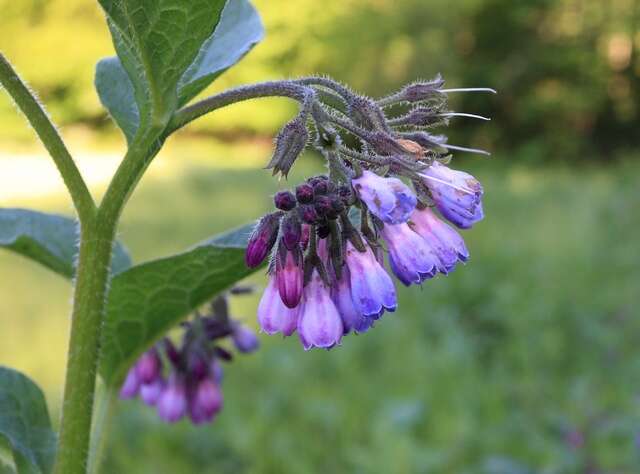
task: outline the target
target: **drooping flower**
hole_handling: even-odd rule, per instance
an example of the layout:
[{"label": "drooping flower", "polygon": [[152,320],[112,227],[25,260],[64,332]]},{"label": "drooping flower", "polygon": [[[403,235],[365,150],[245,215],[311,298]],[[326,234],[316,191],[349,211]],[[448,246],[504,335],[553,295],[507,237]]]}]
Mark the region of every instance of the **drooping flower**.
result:
[{"label": "drooping flower", "polygon": [[390,224],[398,224],[407,221],[411,213],[416,206],[417,200],[415,195],[402,181],[397,178],[384,178],[372,172],[365,170],[359,178],[356,178],[351,181],[354,189],[361,200],[365,202],[370,212],[384,222]]},{"label": "drooping flower", "polygon": [[278,249],[276,260],[276,267],[275,272],[279,293],[283,303],[289,308],[295,308],[299,303],[302,296],[303,286],[303,281],[302,258],[299,249],[288,250],[283,245],[282,250]]},{"label": "drooping flower", "polygon": [[165,387],[166,383],[162,377],[158,377],[150,383],[145,384],[141,385],[140,390],[140,397],[145,404],[152,406],[156,404]]},{"label": "drooping flower", "polygon": [[232,340],[237,350],[244,353],[251,353],[258,349],[260,344],[259,340],[254,332],[247,327],[239,323],[232,324]]},{"label": "drooping flower", "polygon": [[318,271],[314,270],[310,280],[304,290],[303,302],[297,328],[302,343],[305,351],[315,347],[330,348],[340,343],[343,332],[343,323],[336,307],[330,296],[329,288],[319,275]]},{"label": "drooping flower", "polygon": [[450,226],[438,218],[432,210],[427,207],[423,209],[416,209],[411,217],[410,223],[410,227],[423,238],[436,254],[439,258],[443,273],[447,273],[453,269],[458,261],[466,262],[469,257],[469,253],[461,236]]},{"label": "drooping flower", "polygon": [[349,268],[345,265],[342,270],[341,278],[335,281],[331,289],[331,297],[335,304],[342,319],[343,325],[343,332],[345,335],[352,331],[359,333],[366,332],[372,325],[375,319],[363,315],[355,306],[352,293]]},{"label": "drooping flower", "polygon": [[482,202],[483,189],[480,183],[474,177],[467,173],[451,169],[435,161],[431,166],[422,172],[423,181],[430,191],[437,208],[445,218],[460,228],[469,228],[484,217]]},{"label": "drooping flower", "polygon": [[167,422],[172,423],[178,421],[185,415],[187,408],[187,398],[185,382],[181,376],[174,374],[169,380],[157,401],[157,411],[160,418]]},{"label": "drooping flower", "polygon": [[438,258],[433,250],[428,246],[424,240],[405,223],[396,225],[385,225],[382,231],[382,235],[388,246],[389,258],[390,265],[393,272],[400,281],[407,286],[420,283],[426,279],[431,278],[437,273],[439,264]]},{"label": "drooping flower", "polygon": [[300,305],[294,308],[288,308],[283,302],[278,291],[275,275],[271,275],[267,287],[264,292],[260,301],[257,312],[259,325],[262,331],[270,335],[280,332],[285,336],[289,336],[296,330],[300,309]]},{"label": "drooping flower", "polygon": [[121,388],[119,395],[121,399],[128,399],[136,397],[138,393],[140,386],[140,381],[138,375],[137,375],[135,366],[128,371],[128,372],[124,383]]},{"label": "drooping flower", "polygon": [[345,252],[345,261],[348,268],[353,303],[357,312],[367,317],[376,318],[386,310],[391,312],[395,311],[397,304],[395,288],[391,279],[387,272],[379,263],[370,247],[366,246],[365,252],[359,252],[351,242],[347,242]]},{"label": "drooping flower", "polygon": [[223,397],[221,390],[210,376],[198,381],[189,398],[189,416],[194,424],[200,424],[206,422],[211,421],[215,415],[222,409]]}]

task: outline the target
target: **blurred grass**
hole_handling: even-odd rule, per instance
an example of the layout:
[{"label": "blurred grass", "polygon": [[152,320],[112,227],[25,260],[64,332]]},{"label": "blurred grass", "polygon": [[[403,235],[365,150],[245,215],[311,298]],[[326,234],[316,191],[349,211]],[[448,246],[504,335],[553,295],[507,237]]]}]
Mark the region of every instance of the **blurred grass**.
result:
[{"label": "blurred grass", "polygon": [[[263,349],[254,356],[240,357],[225,371],[225,409],[217,421],[206,428],[161,425],[152,411],[135,402],[121,403],[110,442],[105,473],[423,473],[507,473],[638,472],[640,455],[635,439],[640,434],[639,365],[635,352],[640,340],[640,251],[640,192],[636,184],[640,166],[630,159],[611,167],[525,167],[507,164],[507,158],[498,156],[493,162],[478,160],[465,164],[486,186],[486,220],[465,235],[473,259],[449,276],[426,283],[422,289],[400,290],[400,311],[386,317],[366,336],[348,336],[338,350],[303,352],[297,340],[262,337]],[[216,148],[211,161],[189,158],[199,153],[177,147],[153,164],[165,172],[148,176],[126,209],[120,233],[137,262],[179,251],[215,233],[257,217],[271,206],[267,196],[289,183],[278,183],[257,167],[245,169],[226,163],[240,152]],[[24,370],[45,387],[55,418],[59,409],[70,296],[69,283],[6,251],[0,254],[0,363]],[[70,208],[63,197],[9,203],[65,212]],[[254,325],[257,296],[234,301],[235,313]],[[310,155],[299,163],[290,183],[319,169]],[[268,150],[257,148],[239,153],[254,163],[266,158]],[[573,449],[568,441],[573,432],[584,436],[584,445]],[[263,277],[257,274],[251,281],[263,285]]]}]

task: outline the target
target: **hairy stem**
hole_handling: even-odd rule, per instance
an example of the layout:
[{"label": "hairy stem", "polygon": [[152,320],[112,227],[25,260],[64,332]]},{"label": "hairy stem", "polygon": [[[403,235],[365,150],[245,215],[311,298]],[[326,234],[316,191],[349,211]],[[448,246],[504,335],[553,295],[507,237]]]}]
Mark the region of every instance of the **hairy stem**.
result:
[{"label": "hairy stem", "polygon": [[43,108],[3,55],[0,52],[0,82],[24,114],[53,159],[71,196],[74,205],[81,221],[90,219],[95,212],[95,203],[74,161],[57,131]]},{"label": "hairy stem", "polygon": [[178,111],[170,122],[164,134],[166,136],[201,116],[215,110],[234,103],[261,97],[288,97],[303,103],[309,96],[315,94],[313,90],[309,88],[291,81],[270,81],[231,89],[209,97],[190,106],[184,108]]},{"label": "hairy stem", "polygon": [[108,222],[94,217],[81,225],[80,248],[75,287],[62,415],[56,462],[54,470],[54,474],[82,474],[86,472],[91,427],[97,365],[99,353],[101,330],[110,271],[110,266],[115,230],[115,222]]}]

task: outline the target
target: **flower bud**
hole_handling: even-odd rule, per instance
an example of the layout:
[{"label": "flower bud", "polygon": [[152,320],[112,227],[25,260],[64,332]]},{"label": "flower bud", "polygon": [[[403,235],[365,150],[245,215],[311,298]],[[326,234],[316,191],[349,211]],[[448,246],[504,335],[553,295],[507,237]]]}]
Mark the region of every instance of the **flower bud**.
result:
[{"label": "flower bud", "polygon": [[195,352],[191,352],[188,356],[187,365],[187,370],[190,377],[198,380],[202,379],[208,375],[208,363],[204,356],[200,354]]},{"label": "flower bud", "polygon": [[246,265],[250,268],[255,268],[261,264],[273,246],[277,238],[279,223],[282,213],[272,213],[264,216],[257,224],[248,242],[245,257]]},{"label": "flower bud", "polygon": [[274,195],[274,201],[275,207],[279,209],[284,211],[288,211],[292,209],[296,206],[296,199],[294,195],[288,190],[283,190],[285,191],[280,191]]},{"label": "flower bud", "polygon": [[315,209],[317,213],[320,217],[328,217],[328,214],[332,213],[332,201],[330,197],[323,195],[319,195],[321,196],[316,196],[314,204]]},{"label": "flower bud", "polygon": [[355,196],[352,190],[351,186],[346,185],[342,185],[338,188],[337,192],[346,207],[353,205],[355,202]]},{"label": "flower bud", "polygon": [[427,100],[434,98],[438,98],[442,95],[439,91],[445,83],[439,73],[433,80],[424,82],[417,82],[406,86],[400,91],[399,96],[400,100],[411,102],[417,102]]},{"label": "flower bud", "polygon": [[382,129],[386,128],[386,119],[380,107],[372,100],[368,98],[360,96],[353,96],[349,101],[348,116],[358,125],[369,130]]},{"label": "flower bud", "polygon": [[152,348],[146,352],[140,357],[135,366],[136,373],[139,379],[142,384],[148,384],[154,381],[160,374],[162,366],[161,365],[161,361],[155,348]]},{"label": "flower bud", "polygon": [[329,189],[329,182],[326,180],[319,180],[313,185],[313,189],[314,193],[316,196],[321,195],[325,195],[328,193]]},{"label": "flower bud", "polygon": [[165,421],[171,423],[178,421],[184,416],[187,408],[187,400],[185,382],[181,377],[174,374],[172,376],[162,392],[157,402],[157,411],[160,418]]},{"label": "flower bud", "polygon": [[309,204],[307,205],[303,205],[300,212],[301,218],[305,223],[311,225],[316,223],[320,217],[317,212],[314,205]]},{"label": "flower bud", "polygon": [[297,201],[301,204],[308,204],[313,202],[314,194],[314,190],[313,186],[308,183],[302,183],[296,187],[296,197]]},{"label": "flower bud", "polygon": [[301,224],[297,217],[293,214],[290,214],[282,220],[281,228],[282,242],[288,250],[293,250],[299,247],[301,236]]},{"label": "flower bud", "polygon": [[303,280],[302,257],[299,250],[291,251],[285,249],[279,250],[276,259],[276,276],[279,292],[283,302],[287,307],[292,308],[296,307],[299,303],[302,295]]},{"label": "flower bud", "polygon": [[292,166],[295,161],[305,148],[308,140],[308,134],[305,117],[298,117],[291,121],[284,126],[276,138],[276,142],[274,154],[266,169],[273,169],[273,174],[281,173],[286,178]]},{"label": "flower bud", "polygon": [[253,352],[259,348],[260,342],[256,335],[252,330],[245,326],[240,324],[234,324],[233,328],[232,337],[233,342],[238,351],[245,353],[249,353]]}]

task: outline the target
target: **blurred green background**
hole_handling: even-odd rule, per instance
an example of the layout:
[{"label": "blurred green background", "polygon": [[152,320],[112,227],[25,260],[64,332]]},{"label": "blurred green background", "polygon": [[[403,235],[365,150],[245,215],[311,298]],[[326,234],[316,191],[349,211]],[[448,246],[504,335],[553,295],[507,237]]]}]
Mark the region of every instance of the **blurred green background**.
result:
[{"label": "blurred green background", "polygon": [[[235,68],[222,76],[206,93],[236,84],[325,72],[371,95],[384,95],[410,80],[444,74],[448,86],[490,86],[500,90],[498,96],[452,96],[452,109],[493,116],[489,125],[457,121],[447,130],[451,143],[491,149],[492,159],[456,156],[454,166],[468,169],[485,184],[487,219],[465,234],[472,261],[449,276],[400,293],[400,308],[365,336],[347,337],[339,350],[303,352],[297,340],[262,337],[263,347],[257,355],[238,358],[227,370],[224,383],[225,409],[215,424],[202,428],[162,425],[152,411],[135,402],[120,403],[108,446],[105,472],[112,473],[590,473],[640,473],[640,234],[640,3],[636,0],[463,0],[455,2],[439,0],[257,0],[267,31],[267,39]],[[239,105],[202,119],[174,137],[154,163],[124,214],[120,235],[138,262],[177,252],[217,232],[250,220],[271,208],[269,195],[320,169],[320,162],[312,153],[300,159],[288,182],[276,182],[261,168],[269,158],[272,136],[296,108],[284,100],[271,99]],[[100,194],[120,157],[123,141],[101,107],[91,84],[95,61],[113,52],[97,2],[82,0],[0,0],[0,47],[49,108],[94,189]],[[0,363],[21,369],[44,387],[54,419],[58,418],[67,337],[70,288],[67,282],[14,254],[0,253]],[[0,205],[30,207],[69,214],[72,209],[52,165],[5,94],[0,94]],[[234,312],[254,326],[257,296],[233,301]],[[256,275],[251,282],[264,286],[264,276]]]}]

